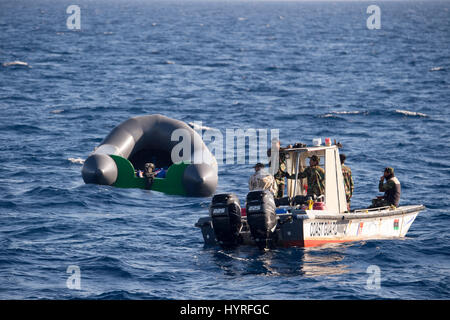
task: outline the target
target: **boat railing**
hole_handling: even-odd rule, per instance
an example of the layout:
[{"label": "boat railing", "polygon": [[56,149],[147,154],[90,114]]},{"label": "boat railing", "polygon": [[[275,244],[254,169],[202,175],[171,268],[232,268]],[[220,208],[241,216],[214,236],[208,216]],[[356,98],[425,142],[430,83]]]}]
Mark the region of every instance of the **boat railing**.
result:
[{"label": "boat railing", "polygon": [[350,212],[351,213],[366,213],[371,212],[382,211],[391,209],[391,207],[389,206],[384,206],[382,207],[370,208],[356,209]]}]

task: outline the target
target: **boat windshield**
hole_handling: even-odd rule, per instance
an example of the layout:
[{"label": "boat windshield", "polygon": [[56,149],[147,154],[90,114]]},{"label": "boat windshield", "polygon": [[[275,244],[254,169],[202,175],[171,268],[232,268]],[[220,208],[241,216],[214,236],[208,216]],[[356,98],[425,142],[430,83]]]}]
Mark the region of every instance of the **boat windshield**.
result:
[{"label": "boat windshield", "polygon": [[295,175],[296,179],[287,179],[287,194],[289,197],[293,197],[297,195],[306,195],[307,189],[307,183],[306,179],[298,179],[297,176],[299,172],[303,172],[304,169],[310,165],[309,158],[314,155],[317,155],[320,159],[319,166],[325,170],[324,157],[325,154],[323,148],[322,150],[313,148],[300,148],[296,149],[285,149],[280,151],[283,153],[286,159],[286,163],[287,173],[291,175]]}]

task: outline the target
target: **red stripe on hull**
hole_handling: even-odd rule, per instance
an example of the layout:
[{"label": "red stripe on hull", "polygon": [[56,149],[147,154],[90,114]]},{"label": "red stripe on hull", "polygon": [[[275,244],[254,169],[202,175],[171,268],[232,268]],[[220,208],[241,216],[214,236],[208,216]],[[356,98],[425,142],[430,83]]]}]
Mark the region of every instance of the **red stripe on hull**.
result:
[{"label": "red stripe on hull", "polygon": [[287,241],[283,241],[283,247],[314,247],[330,243],[340,243],[352,241],[356,241],[354,240],[331,240],[333,239],[328,240],[324,239],[325,240],[301,240]]}]

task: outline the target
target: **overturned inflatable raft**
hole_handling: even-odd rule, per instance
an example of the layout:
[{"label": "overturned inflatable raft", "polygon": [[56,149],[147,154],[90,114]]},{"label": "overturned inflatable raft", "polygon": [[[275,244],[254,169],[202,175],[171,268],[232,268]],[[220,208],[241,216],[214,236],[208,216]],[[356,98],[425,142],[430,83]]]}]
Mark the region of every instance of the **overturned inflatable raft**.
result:
[{"label": "overturned inflatable raft", "polygon": [[[85,183],[92,184],[109,185],[124,188],[138,188],[155,190],[169,194],[199,197],[209,197],[215,192],[218,180],[216,160],[204,143],[199,134],[184,122],[159,115],[149,115],[130,118],[116,127],[112,131],[85,161],[82,170],[82,176]],[[168,168],[164,178],[154,178],[150,188],[146,178],[139,177],[136,173],[137,170],[144,170],[145,164],[151,162],[158,168]],[[180,142],[184,142],[183,146],[188,148],[180,149]],[[172,161],[175,153],[177,159]]]}]

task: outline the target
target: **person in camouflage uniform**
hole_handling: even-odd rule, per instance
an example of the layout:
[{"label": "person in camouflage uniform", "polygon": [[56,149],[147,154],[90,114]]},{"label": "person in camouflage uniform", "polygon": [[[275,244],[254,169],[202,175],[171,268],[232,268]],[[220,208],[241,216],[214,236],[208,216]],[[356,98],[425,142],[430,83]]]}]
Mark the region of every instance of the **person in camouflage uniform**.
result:
[{"label": "person in camouflage uniform", "polygon": [[[298,179],[307,178],[307,196],[317,196],[324,195],[325,191],[325,173],[324,169],[319,166],[320,159],[317,155],[313,155],[310,159],[310,166],[306,168],[301,172],[298,173]],[[295,174],[293,174],[288,177],[290,179],[295,179]]]},{"label": "person in camouflage uniform", "polygon": [[[274,174],[274,178],[277,185],[278,190],[276,196],[275,194],[275,198],[281,198],[284,196],[285,182],[285,177],[288,177],[286,162],[286,158],[284,153],[280,153],[279,156],[279,162],[278,171]],[[269,148],[267,152],[268,157],[270,158],[271,156],[271,149]],[[271,167],[271,162],[269,162],[269,167]]]},{"label": "person in camouflage uniform", "polygon": [[354,189],[354,184],[352,176],[352,173],[350,168],[344,164],[346,159],[346,155],[344,154],[340,154],[340,159],[342,170],[343,177],[344,181],[344,185],[347,203],[347,210],[350,211],[350,206],[351,200],[350,202]]}]

